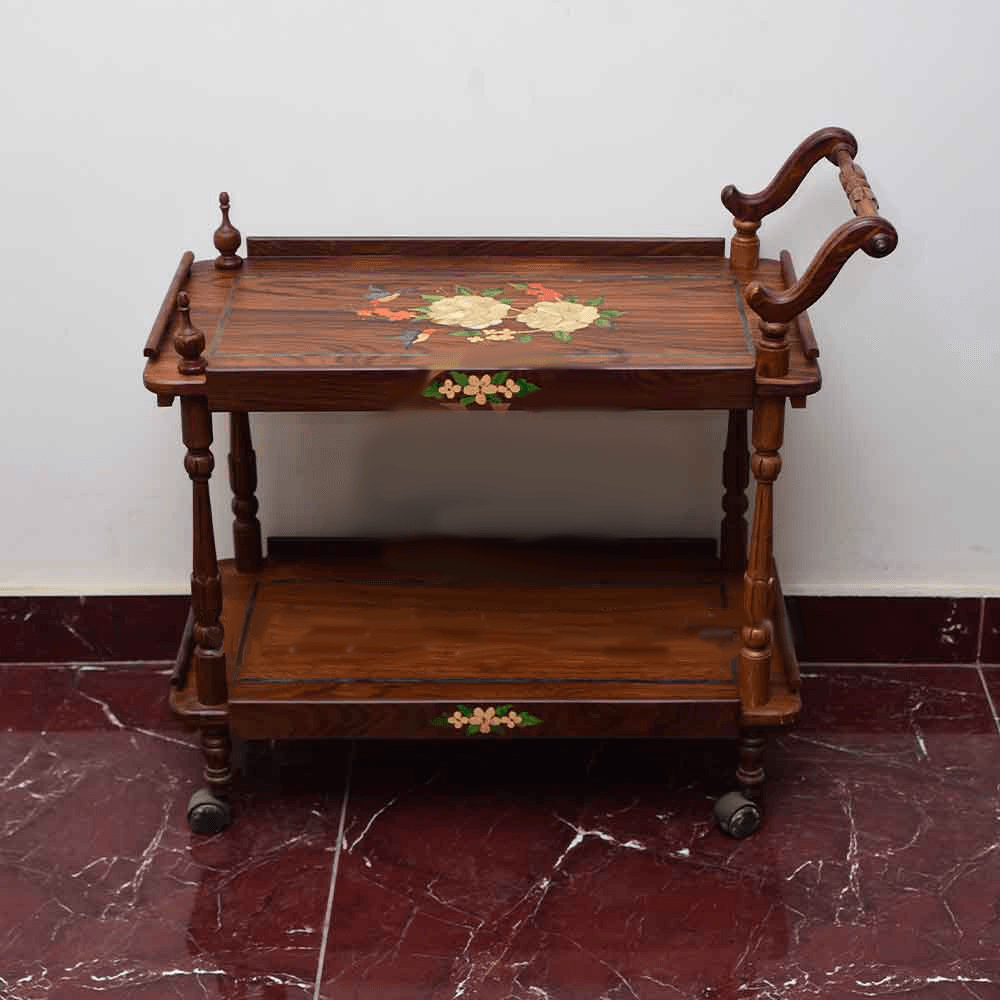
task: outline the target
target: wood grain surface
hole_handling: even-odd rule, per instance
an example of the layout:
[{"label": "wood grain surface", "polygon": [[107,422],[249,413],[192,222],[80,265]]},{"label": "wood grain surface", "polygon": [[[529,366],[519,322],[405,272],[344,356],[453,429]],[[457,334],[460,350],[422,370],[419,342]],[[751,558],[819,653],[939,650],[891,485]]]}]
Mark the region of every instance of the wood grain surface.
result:
[{"label": "wood grain surface", "polygon": [[[238,271],[219,271],[209,262],[195,262],[186,281],[193,324],[206,333],[205,375],[180,376],[166,351],[146,364],[145,385],[160,396],[202,394],[216,410],[388,409],[442,406],[468,410],[575,408],[747,408],[754,399],[755,324],[743,301],[743,285],[752,278],[784,289],[780,264],[764,260],[752,274],[735,275],[721,255],[681,256],[654,251],[675,241],[659,241],[643,253],[630,241],[539,241],[546,254],[525,255],[523,241],[362,241],[372,249],[398,248],[395,254],[346,252],[320,257],[249,257]],[[509,399],[495,392],[478,405],[468,393],[448,398],[440,388],[456,371],[474,377],[505,375],[516,387]],[[793,329],[789,375],[763,391],[806,395],[820,386],[815,362],[803,356]],[[466,251],[488,245],[523,255],[471,256]],[[571,328],[552,330],[551,310],[579,313],[565,322]],[[499,318],[463,313],[492,298]],[[718,241],[692,241],[703,251],[715,247]],[[437,302],[452,303],[452,321]],[[580,243],[591,248],[587,254],[571,255]],[[178,333],[174,316],[169,335]]]},{"label": "wood grain surface", "polygon": [[[416,367],[437,370],[463,362],[488,367],[499,364],[518,369],[567,365],[593,367],[613,362],[639,368],[744,368],[752,365],[752,337],[738,282],[720,267],[679,266],[676,273],[629,275],[602,270],[570,276],[523,265],[510,282],[504,272],[452,265],[448,270],[384,267],[365,275],[343,275],[335,265],[306,262],[251,262],[232,281],[233,292],[215,326],[206,354],[213,368]],[[425,294],[465,301],[482,300],[482,294],[464,295],[458,289],[482,290],[500,286],[515,303],[498,326],[532,338],[529,342],[511,341],[465,343],[470,338],[452,333],[458,322],[437,329],[431,319],[394,319],[426,305]],[[514,317],[537,304],[531,295],[512,286],[536,283],[583,303],[598,300],[622,314],[611,328],[594,325],[568,333],[572,341],[557,341],[549,331],[535,331]],[[394,318],[359,316],[372,308],[373,284],[395,297],[383,310]],[[416,326],[431,331],[427,341],[404,347],[401,332]],[[492,327],[472,330],[474,336],[492,335]]]},{"label": "wood grain surface", "polygon": [[[585,735],[595,732],[586,721],[607,726],[610,735],[648,735],[684,714],[662,706],[678,703],[701,706],[674,735],[735,735],[741,718],[737,669],[742,606],[742,574],[721,570],[708,541],[564,542],[522,543],[445,539],[386,542],[292,542],[284,560],[279,542],[258,572],[240,574],[232,562],[221,562],[230,712],[236,732],[290,736],[298,724],[304,733],[335,735],[340,724],[356,734],[359,718],[381,720],[367,735],[448,736],[448,732],[413,729],[423,710],[407,713],[402,707],[460,704],[549,704],[549,718],[565,720],[533,735]],[[783,717],[769,722],[787,724],[798,712],[798,696],[789,689],[784,650],[776,653],[771,682]],[[552,704],[604,706],[580,717],[550,710]],[[197,715],[197,701],[180,691],[176,700]],[[382,718],[368,702],[398,705]]]}]

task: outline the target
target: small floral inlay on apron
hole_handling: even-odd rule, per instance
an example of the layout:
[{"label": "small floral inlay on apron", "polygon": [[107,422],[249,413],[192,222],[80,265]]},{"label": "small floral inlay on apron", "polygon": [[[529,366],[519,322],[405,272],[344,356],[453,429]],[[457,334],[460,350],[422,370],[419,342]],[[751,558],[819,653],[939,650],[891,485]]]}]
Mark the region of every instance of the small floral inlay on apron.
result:
[{"label": "small floral inlay on apron", "polygon": [[458,705],[452,714],[443,714],[432,720],[432,725],[440,727],[452,726],[457,730],[465,729],[467,735],[482,734],[491,734],[503,727],[511,730],[540,724],[543,720],[529,713],[515,711],[511,704],[495,707],[475,707],[474,709],[464,705]]},{"label": "small floral inlay on apron", "polygon": [[510,403],[515,397],[522,397],[539,390],[538,386],[522,378],[511,378],[509,372],[475,375],[454,371],[449,373],[449,377],[435,379],[422,392],[423,396],[441,401],[458,399],[458,403],[463,406]]}]

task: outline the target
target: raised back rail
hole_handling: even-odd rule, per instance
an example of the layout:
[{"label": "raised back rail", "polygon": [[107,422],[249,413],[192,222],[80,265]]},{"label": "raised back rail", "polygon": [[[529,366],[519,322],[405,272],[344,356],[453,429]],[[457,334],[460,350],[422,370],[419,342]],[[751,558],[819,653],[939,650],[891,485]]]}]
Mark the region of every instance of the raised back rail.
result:
[{"label": "raised back rail", "polygon": [[743,291],[747,303],[767,324],[787,323],[813,304],[827,289],[848,259],[859,249],[872,257],[885,257],[896,248],[898,236],[892,224],[879,214],[878,203],[863,170],[853,161],[859,146],[851,132],[830,126],[813,133],[796,148],[766,187],[754,194],[744,194],[730,184],[722,192],[722,202],[733,214],[736,233],[731,242],[731,265],[738,272],[751,273],[759,264],[759,239],[756,234],[763,218],[786,203],[815,164],[824,157],[839,167],[841,182],[856,217],[835,230],[822,245],[802,277],[785,290],[771,290],[752,280]]}]

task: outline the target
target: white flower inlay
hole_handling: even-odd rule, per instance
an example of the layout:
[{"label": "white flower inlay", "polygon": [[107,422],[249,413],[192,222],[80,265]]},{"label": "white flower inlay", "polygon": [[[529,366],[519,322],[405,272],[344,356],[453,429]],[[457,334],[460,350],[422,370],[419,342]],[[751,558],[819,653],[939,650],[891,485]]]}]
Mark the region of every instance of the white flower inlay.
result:
[{"label": "white flower inlay", "polygon": [[596,307],[562,300],[539,301],[517,315],[516,319],[532,329],[550,332],[572,332],[590,325],[599,317],[599,311]]},{"label": "white flower inlay", "polygon": [[468,329],[481,330],[502,322],[511,309],[509,305],[486,296],[468,295],[457,295],[436,300],[428,306],[427,314],[431,322],[441,325],[460,326]]}]

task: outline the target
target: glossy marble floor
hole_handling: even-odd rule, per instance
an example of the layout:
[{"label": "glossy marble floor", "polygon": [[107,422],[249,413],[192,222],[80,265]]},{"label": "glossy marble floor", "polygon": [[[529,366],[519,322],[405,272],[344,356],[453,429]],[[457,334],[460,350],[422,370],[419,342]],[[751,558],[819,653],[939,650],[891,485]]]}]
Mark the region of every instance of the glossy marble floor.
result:
[{"label": "glossy marble floor", "polygon": [[1000,990],[1000,667],[806,667],[803,726],[770,748],[766,827],[747,842],[728,841],[709,822],[712,798],[730,787],[731,748],[709,744],[554,742],[470,738],[468,742],[250,745],[240,748],[237,823],[226,833],[203,840],[188,833],[183,810],[201,765],[193,739],[171,720],[165,706],[166,664],[0,667],[0,996],[8,1000],[122,998],[477,1000],[786,1000],[867,997],[997,1000]]}]

